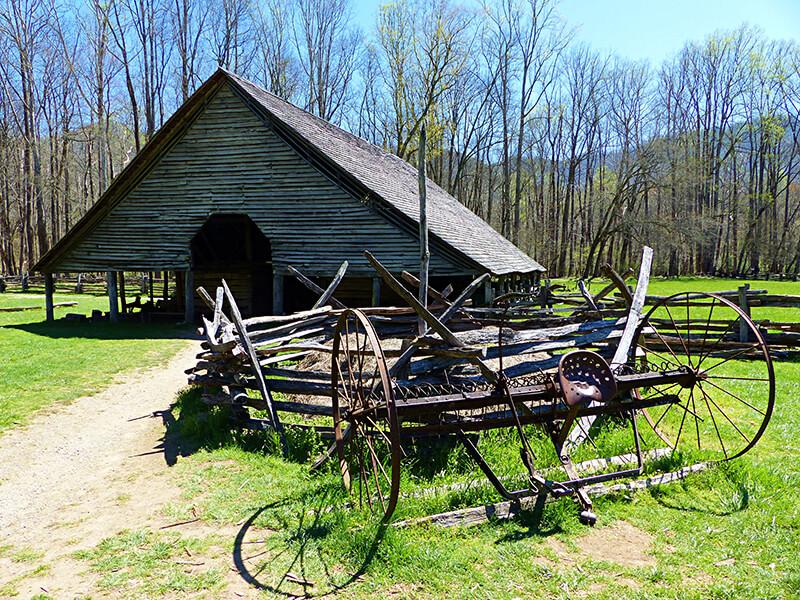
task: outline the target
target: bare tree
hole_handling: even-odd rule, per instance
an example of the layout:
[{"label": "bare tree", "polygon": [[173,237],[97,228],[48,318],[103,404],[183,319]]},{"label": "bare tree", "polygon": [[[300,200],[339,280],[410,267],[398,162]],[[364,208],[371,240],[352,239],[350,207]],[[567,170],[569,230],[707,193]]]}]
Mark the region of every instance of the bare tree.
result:
[{"label": "bare tree", "polygon": [[286,100],[292,100],[300,85],[300,71],[297,58],[293,51],[291,40],[291,29],[287,29],[287,24],[292,24],[294,17],[293,11],[294,5],[280,0],[266,0],[255,5],[253,18],[255,30],[256,44],[259,54],[261,79],[268,90]]},{"label": "bare tree", "polygon": [[362,35],[352,22],[352,11],[349,0],[296,0],[295,11],[296,22],[294,30],[294,41],[306,87],[305,108],[326,120],[336,120],[348,99],[352,81],[362,49]]}]

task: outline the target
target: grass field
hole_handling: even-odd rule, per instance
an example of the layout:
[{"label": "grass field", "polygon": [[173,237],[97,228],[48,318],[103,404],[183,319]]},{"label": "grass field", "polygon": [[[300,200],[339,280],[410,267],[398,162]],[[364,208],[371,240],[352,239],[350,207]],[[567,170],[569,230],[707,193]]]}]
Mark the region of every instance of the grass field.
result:
[{"label": "grass field", "polygon": [[[382,528],[362,510],[347,508],[349,499],[333,466],[319,475],[308,475],[309,459],[324,448],[312,434],[294,432],[289,439],[293,451],[288,461],[280,457],[274,437],[263,433],[227,431],[225,410],[205,407],[195,391],[182,394],[173,410],[177,419],[172,427],[194,451],[179,462],[175,479],[184,489],[182,500],[164,509],[177,522],[199,517],[210,524],[235,525],[239,533],[224,546],[242,576],[269,598],[316,597],[331,594],[345,598],[576,598],[639,599],[800,598],[800,411],[800,360],[776,363],[776,409],[764,437],[750,453],[675,484],[600,498],[595,508],[601,519],[593,530],[579,524],[574,503],[569,498],[547,504],[539,519],[530,513],[510,522],[495,521],[469,528],[441,529],[431,526]],[[185,546],[200,557],[208,543],[171,532],[125,531],[78,557],[119,597],[173,597],[183,589],[193,597],[228,598],[216,572],[198,574],[195,580],[171,585],[169,565]],[[108,347],[95,358],[107,371],[98,375],[85,360],[70,364],[59,377],[72,381],[60,400],[67,401],[85,387],[98,386],[134,356],[149,362],[172,351],[169,339],[157,339],[155,330],[137,335],[104,323],[90,338],[77,335],[87,325],[36,324],[29,313],[2,315],[1,352],[39,342],[38,367],[26,375],[46,387],[53,376],[51,364],[63,363],[76,345],[82,352],[107,341],[132,345],[119,359],[108,360]],[[405,486],[434,489],[454,482],[475,481],[468,488],[400,501],[396,520],[500,500],[461,450],[444,450],[431,457],[423,457]],[[735,290],[742,282],[693,278],[651,281],[650,293],[662,295],[682,291]],[[519,462],[513,437],[502,431],[492,435],[492,451],[503,468]],[[751,282],[751,288],[800,295],[800,283]],[[32,398],[16,411],[26,414],[35,406],[38,393],[27,393],[26,377],[14,376],[16,394]],[[797,311],[759,308],[754,317],[800,321]],[[14,368],[25,368],[25,358],[18,358]]]},{"label": "grass field", "polygon": [[[108,311],[108,298],[88,295],[55,295],[55,302],[78,301],[78,306],[55,309],[57,321],[46,323],[44,309],[16,312],[0,312],[0,431],[18,425],[24,425],[36,411],[95,392],[113,382],[115,375],[124,370],[156,364],[175,354],[181,343],[175,339],[185,334],[179,327],[134,323],[80,322],[57,320],[67,312],[88,315],[95,309]],[[0,307],[44,307],[44,296],[23,294],[0,294]]]}]

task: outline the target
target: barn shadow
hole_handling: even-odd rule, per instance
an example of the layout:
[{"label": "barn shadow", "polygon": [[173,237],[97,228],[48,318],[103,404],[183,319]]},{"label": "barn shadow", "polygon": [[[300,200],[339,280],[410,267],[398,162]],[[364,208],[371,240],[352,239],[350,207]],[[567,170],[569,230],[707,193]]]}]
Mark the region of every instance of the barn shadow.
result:
[{"label": "barn shadow", "polygon": [[68,321],[60,320],[52,322],[45,321],[30,323],[3,325],[3,329],[15,329],[34,335],[55,339],[73,338],[80,339],[115,340],[146,339],[200,339],[192,327],[185,324],[165,324],[122,322],[118,323],[81,321]]}]

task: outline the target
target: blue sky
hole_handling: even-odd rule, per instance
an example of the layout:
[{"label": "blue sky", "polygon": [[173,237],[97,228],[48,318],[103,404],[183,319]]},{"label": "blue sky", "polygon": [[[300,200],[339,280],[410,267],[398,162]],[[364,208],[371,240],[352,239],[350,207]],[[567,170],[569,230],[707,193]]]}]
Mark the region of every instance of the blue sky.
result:
[{"label": "blue sky", "polygon": [[[744,22],[761,27],[770,39],[800,39],[800,0],[560,0],[559,9],[571,26],[578,27],[577,37],[599,51],[610,51],[620,56],[636,60],[648,59],[653,66],[658,66],[667,58],[676,54],[687,41],[701,41],[709,34],[719,29],[735,29]],[[360,25],[367,31],[371,30],[380,5],[389,0],[353,0]]]}]

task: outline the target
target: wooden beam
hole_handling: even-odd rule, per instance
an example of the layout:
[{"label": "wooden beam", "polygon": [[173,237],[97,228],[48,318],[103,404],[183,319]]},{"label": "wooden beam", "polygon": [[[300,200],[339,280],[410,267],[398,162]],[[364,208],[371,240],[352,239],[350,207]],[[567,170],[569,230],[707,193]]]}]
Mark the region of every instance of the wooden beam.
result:
[{"label": "wooden beam", "polygon": [[185,320],[188,324],[194,321],[194,279],[192,270],[189,269],[185,271],[184,283],[185,293]]},{"label": "wooden beam", "polygon": [[[618,289],[621,293],[625,302],[629,306],[631,306],[633,302],[633,297],[630,291],[627,287],[622,276],[620,276],[609,264],[604,264],[601,268],[605,275],[612,281],[612,285]],[[598,300],[606,290],[605,288],[598,296]]]},{"label": "wooden beam", "polygon": [[[743,312],[749,317],[751,315],[747,297],[747,293],[750,287],[750,283],[746,283],[738,288],[738,293],[739,305]],[[745,320],[740,318],[739,321],[739,341],[745,343],[749,341],[750,329]]]},{"label": "wooden beam", "polygon": [[[430,256],[428,234],[426,187],[427,183],[426,172],[426,146],[427,140],[425,123],[423,122],[419,135],[418,162],[419,213],[420,264],[419,291],[418,300],[422,306],[427,306],[428,280]],[[422,315],[418,321],[419,334],[423,335],[426,328]]]},{"label": "wooden beam", "polygon": [[109,303],[109,318],[111,322],[119,322],[119,308],[117,290],[117,277],[115,271],[107,271],[107,280]]},{"label": "wooden beam", "polygon": [[272,298],[272,311],[273,315],[282,315],[284,311],[284,276],[277,273],[273,273]]},{"label": "wooden beam", "polygon": [[259,390],[266,405],[268,415],[274,430],[278,433],[284,457],[288,457],[288,447],[282,425],[277,416],[274,407],[270,391],[266,384],[255,349],[248,335],[247,330],[242,321],[241,315],[233,295],[224,279],[222,279],[222,286],[229,303],[232,316],[239,334],[240,340],[247,352],[251,362],[252,370],[256,378]]},{"label": "wooden beam", "polygon": [[[287,267],[290,273],[294,276],[305,286],[313,292],[320,295],[320,297],[312,308],[318,308],[325,305],[329,301],[334,308],[343,309],[347,307],[332,296],[333,293],[343,278],[349,264],[348,261],[344,261],[337,272],[337,273],[327,290],[323,290],[322,288],[305,276],[302,272],[290,265]],[[330,294],[327,293],[330,289]]]},{"label": "wooden beam", "polygon": [[325,305],[329,302],[336,308],[345,308],[344,304],[333,298],[333,294],[343,279],[349,266],[348,260],[344,260],[341,265],[332,281],[317,301],[312,308],[318,308]]},{"label": "wooden beam", "polygon": [[374,307],[380,306],[381,290],[381,278],[376,277],[372,279],[372,292],[371,305]]},{"label": "wooden beam", "polygon": [[[381,275],[388,285],[410,305],[430,328],[441,336],[443,340],[455,347],[466,347],[464,343],[411,294],[368,250],[363,253],[373,266]],[[475,357],[468,360],[477,367],[483,376],[492,383],[498,383],[498,375],[479,358]]]},{"label": "wooden beam", "polygon": [[[445,294],[428,285],[427,292],[428,290],[428,296],[432,299],[439,302],[445,306],[450,306],[451,302],[446,299]],[[422,285],[419,279],[409,272],[404,270],[401,274],[401,277],[406,281],[412,285],[419,288]]]},{"label": "wooden beam", "polygon": [[45,281],[46,321],[54,321],[54,306],[53,302],[54,288],[54,283],[53,274],[49,272],[44,273]]},{"label": "wooden beam", "polygon": [[118,284],[119,294],[122,314],[127,313],[127,307],[126,294],[125,279],[124,270],[117,273],[119,283]]}]

